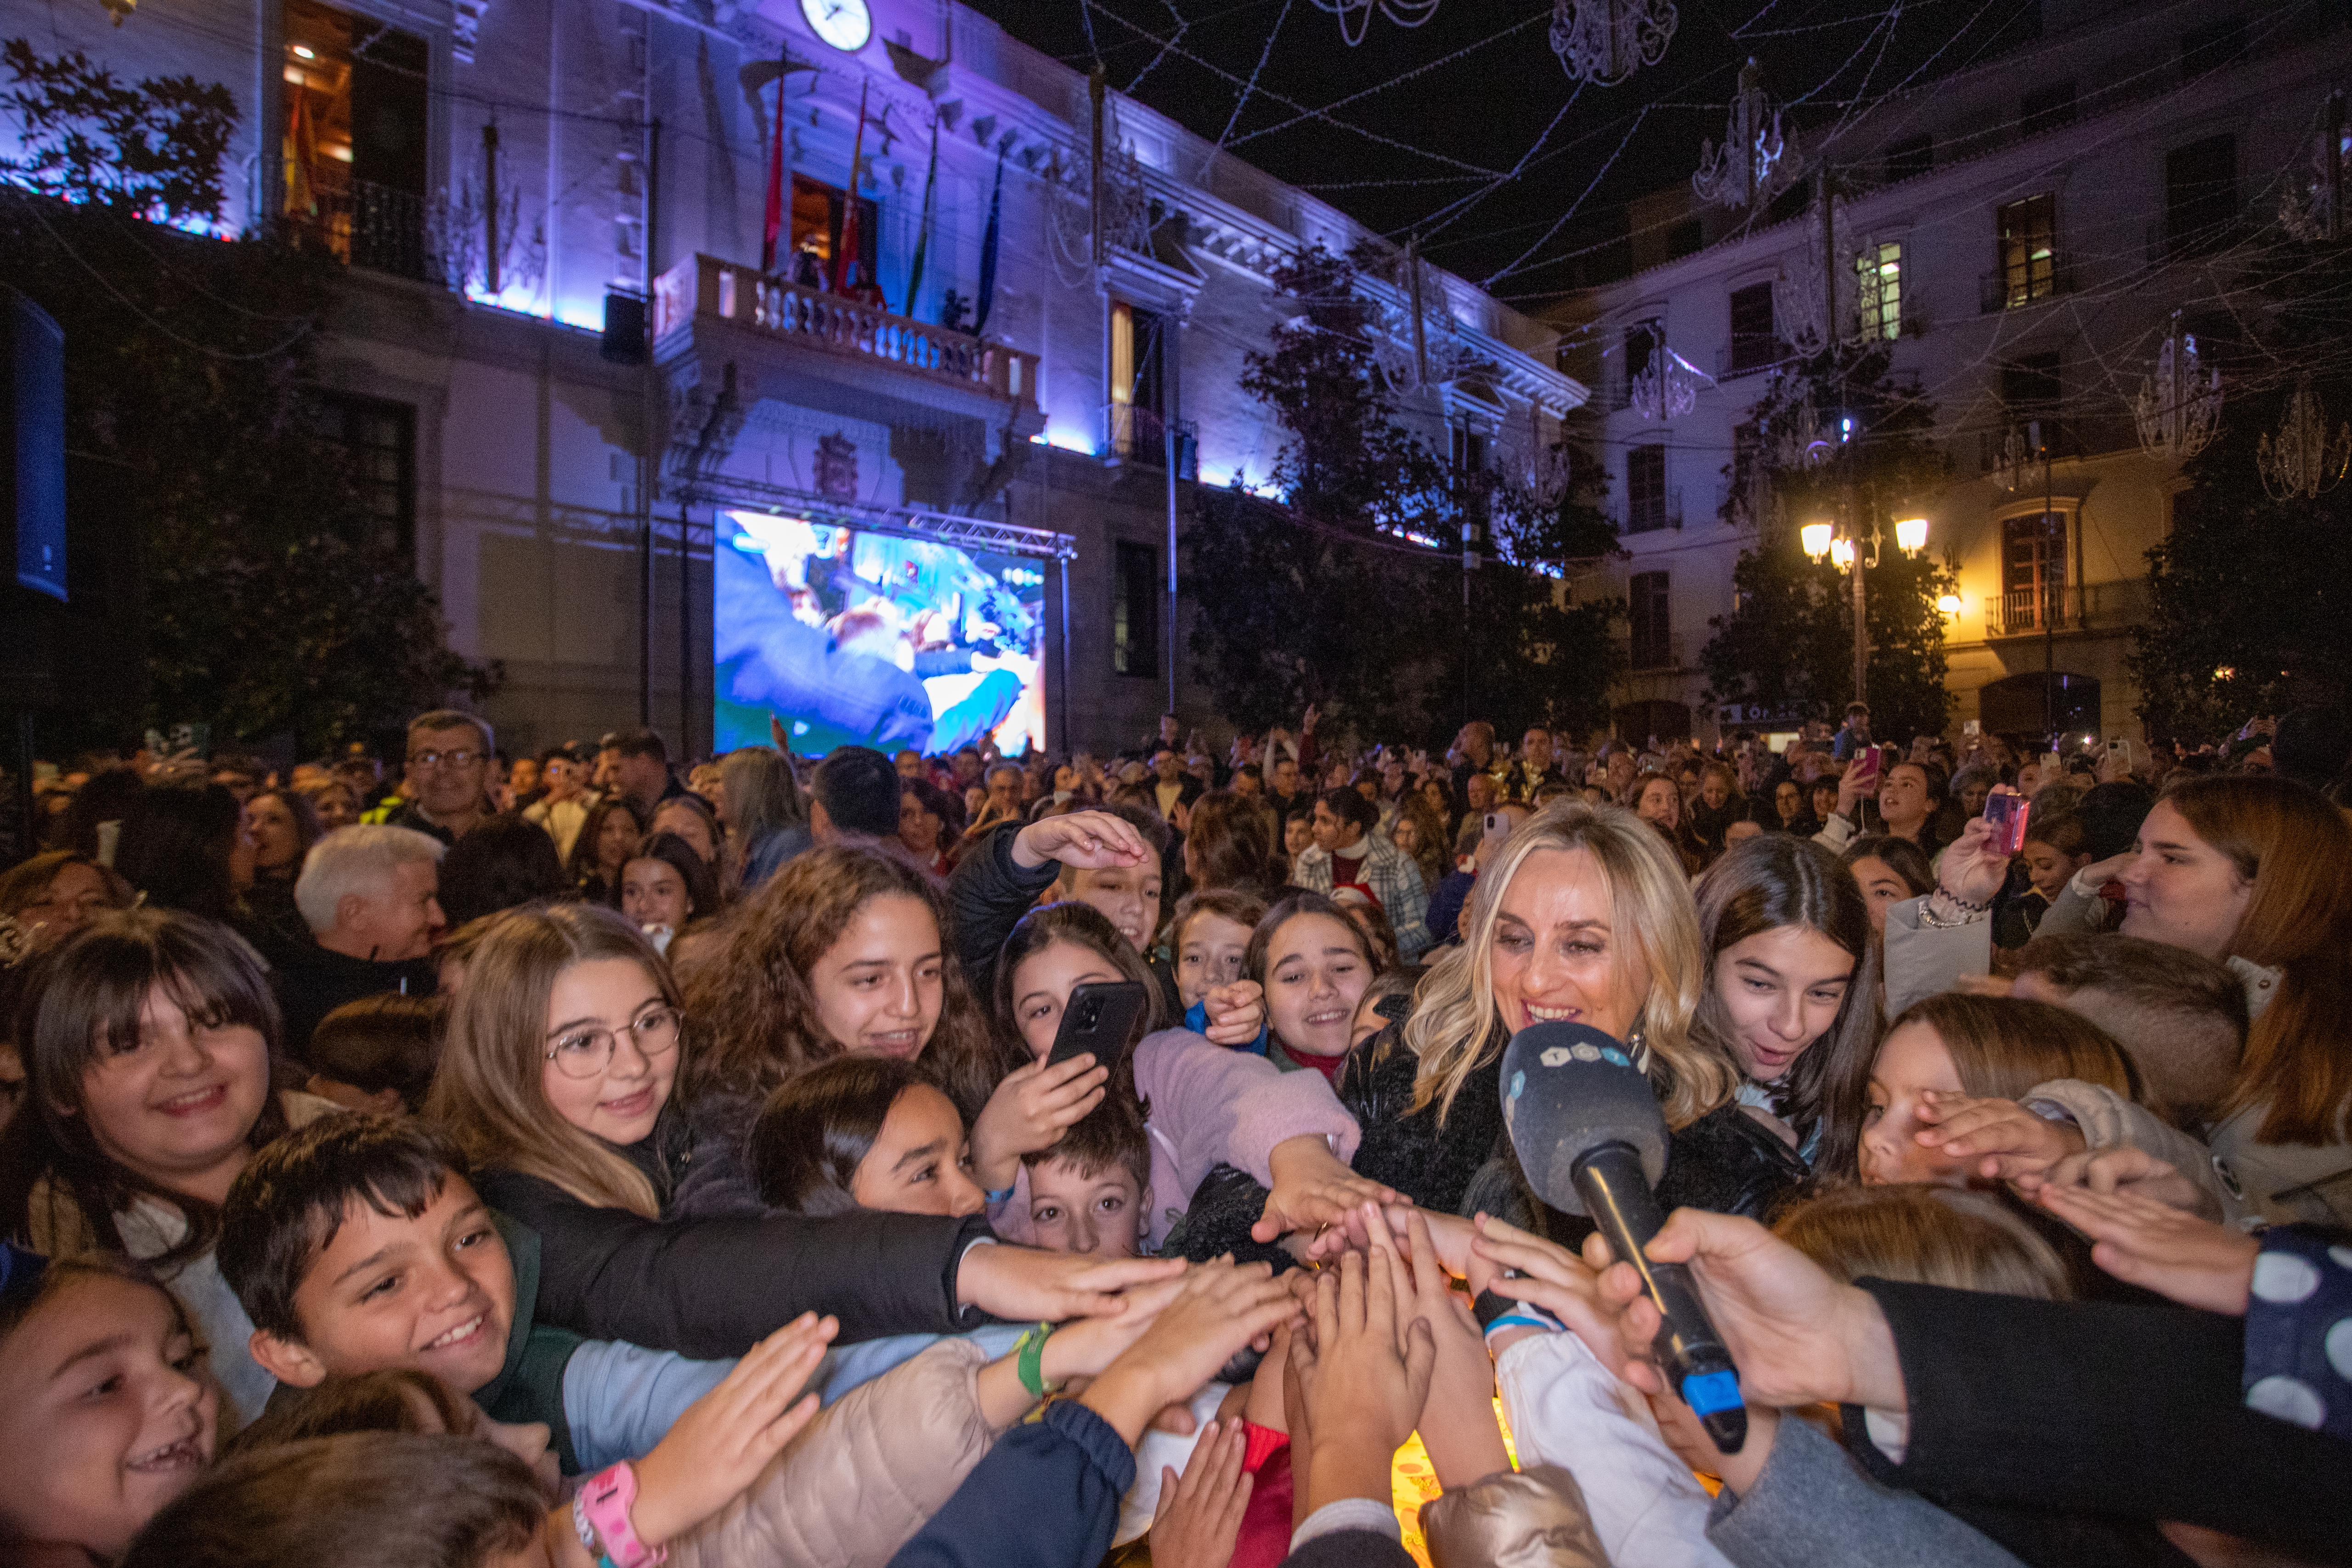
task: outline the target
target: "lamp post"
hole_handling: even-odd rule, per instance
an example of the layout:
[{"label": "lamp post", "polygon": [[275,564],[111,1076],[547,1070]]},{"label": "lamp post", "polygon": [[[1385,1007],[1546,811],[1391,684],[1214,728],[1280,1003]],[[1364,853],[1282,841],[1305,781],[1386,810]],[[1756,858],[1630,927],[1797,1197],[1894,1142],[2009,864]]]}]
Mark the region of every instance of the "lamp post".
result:
[{"label": "lamp post", "polygon": [[[1865,570],[1879,566],[1882,537],[1874,519],[1865,524],[1852,505],[1849,490],[1849,507],[1843,522],[1816,521],[1801,527],[1799,538],[1805,554],[1815,562],[1827,559],[1850,575],[1853,627],[1853,701],[1866,702],[1868,653]],[[1929,519],[1914,516],[1894,522],[1896,547],[1907,557],[1924,552],[1928,539]]]}]

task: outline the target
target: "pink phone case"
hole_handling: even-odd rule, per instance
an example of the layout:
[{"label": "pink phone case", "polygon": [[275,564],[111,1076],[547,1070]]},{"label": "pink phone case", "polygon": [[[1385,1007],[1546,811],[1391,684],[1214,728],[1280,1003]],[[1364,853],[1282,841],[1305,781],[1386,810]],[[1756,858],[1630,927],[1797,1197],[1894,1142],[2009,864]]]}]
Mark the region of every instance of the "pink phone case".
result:
[{"label": "pink phone case", "polygon": [[1994,828],[1993,847],[2003,855],[2013,856],[2021,852],[2028,829],[2030,804],[2024,797],[2016,795],[1994,795],[1986,800],[1983,814]]}]

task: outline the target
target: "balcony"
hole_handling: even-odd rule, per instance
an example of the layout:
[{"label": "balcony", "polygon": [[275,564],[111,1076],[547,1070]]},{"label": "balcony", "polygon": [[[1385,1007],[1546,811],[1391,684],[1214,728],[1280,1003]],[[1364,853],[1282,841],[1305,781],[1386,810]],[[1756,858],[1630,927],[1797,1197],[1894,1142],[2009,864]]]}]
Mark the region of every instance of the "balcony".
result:
[{"label": "balcony", "polygon": [[1681,528],[1685,521],[1681,490],[1676,487],[1639,497],[1629,497],[1621,533],[1630,535]]},{"label": "balcony", "polygon": [[882,366],[941,385],[1001,398],[1024,412],[1037,413],[1037,356],[858,303],[847,298],[805,287],[703,254],[675,265],[656,280],[653,336],[656,347],[699,320],[723,321],[776,340],[811,349],[844,361]]},{"label": "balcony", "polygon": [[2052,300],[2075,291],[2070,267],[2053,263],[1998,268],[1980,275],[1979,299],[1980,314],[1991,314]]},{"label": "balcony", "polygon": [[428,238],[425,200],[419,195],[352,177],[349,164],[320,157],[313,160],[288,160],[284,218],[298,246],[328,253],[344,263],[428,283],[444,282]]},{"label": "balcony", "polygon": [[1108,449],[1116,460],[1160,472],[1168,466],[1168,436],[1174,436],[1176,477],[1184,480],[1197,479],[1197,426],[1191,421],[1171,421],[1157,411],[1129,403],[1113,402],[1105,406],[1105,428],[1108,437]]},{"label": "balcony", "polygon": [[1790,349],[1775,336],[1735,334],[1727,346],[1718,350],[1717,380],[1724,382],[1774,369],[1790,356]]},{"label": "balcony", "polygon": [[1628,671],[1634,674],[1674,673],[1687,667],[1684,640],[1679,633],[1670,633],[1666,635],[1645,634],[1631,637],[1628,645],[1629,659]]}]

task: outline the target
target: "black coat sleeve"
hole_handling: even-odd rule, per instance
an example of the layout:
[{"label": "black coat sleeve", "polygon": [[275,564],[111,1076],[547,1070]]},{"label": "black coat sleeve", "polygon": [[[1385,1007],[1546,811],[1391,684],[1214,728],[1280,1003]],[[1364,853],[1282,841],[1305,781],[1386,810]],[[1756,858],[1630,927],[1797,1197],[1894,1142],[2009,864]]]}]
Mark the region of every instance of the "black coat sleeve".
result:
[{"label": "black coat sleeve", "polygon": [[478,1184],[487,1203],[540,1234],[541,1266],[535,1320],[593,1338],[619,1340],[700,1359],[736,1356],[805,1311],[833,1314],[840,1320],[839,1343],[907,1333],[948,1333],[968,1325],[954,1301],[958,1265],[968,1244],[989,1234],[984,1219],[863,1212],[823,1218],[791,1217],[666,1221],[584,1204],[544,1180],[509,1171],[485,1172]]},{"label": "black coat sleeve", "polygon": [[892,1557],[890,1568],[998,1568],[1011,1563],[1031,1568],[1094,1568],[1110,1549],[1121,1499],[1135,1479],[1135,1458],[1121,1436],[1091,1409],[1074,1401],[1048,1404],[1041,1419],[1017,1425],[991,1448],[930,1521]]},{"label": "black coat sleeve", "polygon": [[1415,1561],[1402,1544],[1383,1534],[1370,1530],[1341,1530],[1317,1536],[1285,1557],[1281,1568],[1415,1568]]},{"label": "black coat sleeve", "polygon": [[1018,830],[1008,824],[975,847],[956,868],[947,890],[957,955],[973,986],[985,996],[998,953],[1015,925],[1059,874],[1060,867],[1053,862],[1033,872],[1016,865],[1011,854]]},{"label": "black coat sleeve", "polygon": [[1887,1484],[1925,1494],[2137,1519],[2179,1521],[2284,1547],[2321,1562],[2352,1563],[2352,1451],[2342,1442],[2247,1409],[2240,1391],[2244,1341],[2242,1320],[2178,1307],[2095,1302],[2061,1303],[1865,1279],[1893,1330],[1907,1390],[1910,1427],[1904,1462],[1894,1465],[1864,1437],[1859,1411],[1846,1411],[1848,1443],[1867,1469]]}]

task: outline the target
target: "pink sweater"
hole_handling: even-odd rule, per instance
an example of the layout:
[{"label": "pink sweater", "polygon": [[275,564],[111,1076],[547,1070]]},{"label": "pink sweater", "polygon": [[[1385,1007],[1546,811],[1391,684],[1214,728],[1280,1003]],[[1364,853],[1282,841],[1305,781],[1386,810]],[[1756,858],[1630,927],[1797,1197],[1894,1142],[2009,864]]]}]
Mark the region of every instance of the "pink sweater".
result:
[{"label": "pink sweater", "polygon": [[[1351,1160],[1360,1130],[1319,1073],[1281,1071],[1262,1057],[1223,1048],[1187,1030],[1167,1030],[1149,1035],[1135,1048],[1134,1063],[1138,1092],[1150,1107],[1151,1211],[1147,1243],[1159,1248],[1211,1168],[1223,1162],[1244,1171],[1262,1185],[1271,1186],[1270,1155],[1276,1145],[1301,1135],[1324,1135],[1339,1161]],[[995,1233],[1008,1241],[1032,1243],[1028,1170],[1023,1166],[1010,1198],[987,1211]]]}]

